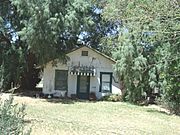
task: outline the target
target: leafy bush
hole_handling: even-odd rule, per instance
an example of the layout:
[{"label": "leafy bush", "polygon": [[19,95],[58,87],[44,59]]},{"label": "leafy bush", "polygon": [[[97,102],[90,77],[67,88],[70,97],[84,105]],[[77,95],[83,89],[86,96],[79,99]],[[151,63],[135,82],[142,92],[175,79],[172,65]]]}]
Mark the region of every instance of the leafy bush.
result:
[{"label": "leafy bush", "polygon": [[164,97],[160,100],[162,101],[158,103],[164,107],[164,108],[168,109],[171,113],[172,114],[180,115],[180,101],[177,101],[174,99],[170,101],[166,96],[166,100],[165,97]]},{"label": "leafy bush", "polygon": [[112,102],[122,101],[122,96],[118,94],[109,94],[111,95],[107,95],[101,98],[102,101],[114,101]]},{"label": "leafy bush", "polygon": [[13,98],[11,95],[10,98],[5,100],[0,99],[0,134],[5,135],[25,135],[30,134],[30,130],[26,132],[24,132],[25,126],[24,120],[25,114],[25,105],[19,106],[18,104],[14,104],[13,102]]},{"label": "leafy bush", "polygon": [[180,115],[180,101],[175,102],[171,101],[169,101],[167,97],[160,97],[162,98],[158,98],[156,101],[157,104],[162,106],[162,107],[167,109],[171,112],[170,113],[178,115]]}]

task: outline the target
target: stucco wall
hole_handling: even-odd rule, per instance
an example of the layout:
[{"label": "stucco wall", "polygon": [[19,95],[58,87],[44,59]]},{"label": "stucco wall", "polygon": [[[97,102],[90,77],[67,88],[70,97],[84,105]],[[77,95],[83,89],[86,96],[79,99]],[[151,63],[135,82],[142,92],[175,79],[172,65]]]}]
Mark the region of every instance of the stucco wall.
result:
[{"label": "stucco wall", "polygon": [[[48,63],[44,69],[43,80],[43,93],[48,94],[50,94],[56,92],[56,90],[54,90],[55,72],[56,69],[63,70],[67,70],[73,65],[93,66],[95,67],[96,71],[96,76],[94,76],[90,77],[90,92],[95,92],[97,97],[99,98],[104,95],[102,94],[104,93],[99,92],[100,78],[100,72],[113,72],[113,66],[114,62],[86,47],[83,47],[79,49],[67,54],[67,56],[71,59],[66,63],[68,64],[63,64],[59,63],[55,66],[53,67],[51,62]],[[77,76],[68,74],[68,96],[70,96],[72,94],[76,94],[77,84]],[[113,80],[112,83],[112,93],[116,94],[121,92],[119,88],[120,85]],[[81,56],[81,52],[84,51],[88,51],[88,56]]]}]

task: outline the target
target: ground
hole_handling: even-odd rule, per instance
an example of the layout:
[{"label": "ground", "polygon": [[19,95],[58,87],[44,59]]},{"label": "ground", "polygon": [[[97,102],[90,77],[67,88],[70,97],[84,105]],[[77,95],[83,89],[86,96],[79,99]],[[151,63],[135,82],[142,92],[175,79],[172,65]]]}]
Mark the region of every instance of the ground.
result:
[{"label": "ground", "polygon": [[95,102],[83,101],[61,100],[54,100],[38,99],[27,97],[23,97],[15,96],[15,102],[21,103],[25,103],[27,106],[26,110],[27,114],[26,119],[27,125],[32,127],[32,135],[93,135],[116,135],[114,134],[123,135],[140,135],[144,134],[163,135],[180,135],[180,116],[171,115],[167,114],[164,110],[156,106],[152,106],[144,107],[132,105],[127,103],[117,102],[101,102],[103,101]]}]

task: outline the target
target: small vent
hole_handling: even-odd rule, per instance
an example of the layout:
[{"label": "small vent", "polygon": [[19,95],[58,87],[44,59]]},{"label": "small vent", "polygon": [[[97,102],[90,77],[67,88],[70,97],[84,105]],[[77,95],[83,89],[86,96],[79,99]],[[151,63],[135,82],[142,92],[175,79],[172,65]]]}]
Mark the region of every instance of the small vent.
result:
[{"label": "small vent", "polygon": [[88,51],[82,51],[81,57],[82,56],[88,56]]}]

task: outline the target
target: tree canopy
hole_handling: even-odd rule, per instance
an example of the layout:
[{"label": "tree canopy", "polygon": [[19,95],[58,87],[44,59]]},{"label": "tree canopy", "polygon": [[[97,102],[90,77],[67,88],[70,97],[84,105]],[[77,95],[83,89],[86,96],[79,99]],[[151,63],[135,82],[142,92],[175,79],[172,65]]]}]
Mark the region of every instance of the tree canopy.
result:
[{"label": "tree canopy", "polygon": [[103,15],[107,20],[115,21],[119,21],[121,25],[118,36],[111,38],[112,42],[117,46],[113,54],[114,58],[117,59],[117,64],[115,65],[115,69],[119,74],[121,79],[124,81],[126,90],[125,96],[127,100],[137,103],[139,101],[144,97],[144,91],[149,95],[153,93],[154,90],[159,90],[161,94],[162,98],[169,106],[173,107],[175,111],[179,112],[180,98],[180,82],[179,78],[180,74],[180,52],[179,54],[180,48],[179,44],[180,42],[180,5],[179,1],[175,0],[133,0],[135,1],[127,0],[122,0],[118,1],[114,0],[108,0],[105,4]]},{"label": "tree canopy", "polygon": [[113,26],[113,24],[107,21],[103,20],[101,16],[102,12],[100,12],[102,7],[99,6],[97,2],[81,0],[40,0],[36,1],[28,0],[1,0],[0,9],[0,22],[1,26],[0,28],[1,34],[0,41],[1,47],[0,51],[2,51],[0,58],[1,66],[1,82],[5,89],[10,87],[10,83],[21,84],[24,88],[33,89],[38,81],[38,73],[39,71],[34,68],[37,64],[42,65],[51,60],[57,58],[60,60],[66,60],[65,53],[70,50],[83,44],[86,44],[94,48],[100,49],[99,47],[99,43],[102,37],[107,35],[107,32],[110,32]]},{"label": "tree canopy", "polygon": [[161,98],[175,113],[179,113],[180,97],[180,52],[180,2],[177,0],[122,0],[89,0],[40,0],[36,1],[32,0],[0,0],[0,69],[0,89],[6,89],[10,88],[12,82],[29,89],[33,89],[38,81],[38,75],[39,71],[34,68],[38,64],[44,64],[50,60],[57,58],[64,60],[66,59],[65,54],[67,51],[79,46],[83,43],[88,45],[98,50],[104,51],[107,55],[112,55],[117,62],[114,68],[121,81],[124,83],[125,89],[123,92],[124,99],[134,103],[139,103],[147,97],[152,95],[155,91],[159,91]]}]

